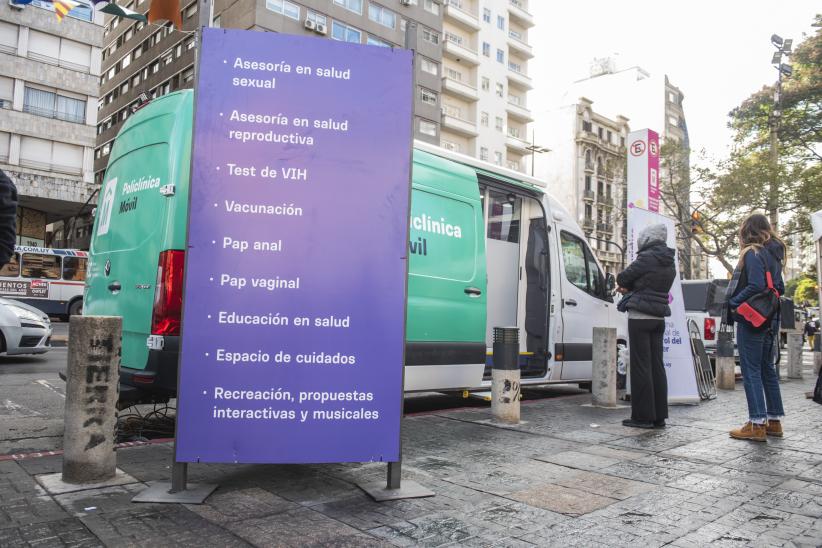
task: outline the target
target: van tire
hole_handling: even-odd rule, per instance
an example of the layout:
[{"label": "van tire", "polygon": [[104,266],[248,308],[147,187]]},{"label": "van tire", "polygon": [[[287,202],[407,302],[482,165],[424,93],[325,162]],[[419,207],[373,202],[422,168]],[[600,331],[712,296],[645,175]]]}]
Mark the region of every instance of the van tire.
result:
[{"label": "van tire", "polygon": [[589,393],[592,392],[592,383],[590,382],[580,382],[582,383],[578,383],[578,385],[579,389],[583,390],[587,390]]},{"label": "van tire", "polygon": [[68,316],[70,317],[76,315],[82,315],[83,307],[83,301],[80,297],[70,302],[68,309]]}]

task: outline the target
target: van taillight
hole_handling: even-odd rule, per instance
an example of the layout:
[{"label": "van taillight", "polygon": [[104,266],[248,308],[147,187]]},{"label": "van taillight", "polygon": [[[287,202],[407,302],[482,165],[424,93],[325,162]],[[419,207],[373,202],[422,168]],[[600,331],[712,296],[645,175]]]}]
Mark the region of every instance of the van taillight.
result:
[{"label": "van taillight", "polygon": [[178,250],[167,250],[160,253],[155,289],[155,297],[153,311],[151,333],[155,335],[179,335],[181,322],[184,263],[184,251]]},{"label": "van taillight", "polygon": [[704,318],[704,340],[714,340],[716,335],[716,324],[715,319],[711,318]]}]

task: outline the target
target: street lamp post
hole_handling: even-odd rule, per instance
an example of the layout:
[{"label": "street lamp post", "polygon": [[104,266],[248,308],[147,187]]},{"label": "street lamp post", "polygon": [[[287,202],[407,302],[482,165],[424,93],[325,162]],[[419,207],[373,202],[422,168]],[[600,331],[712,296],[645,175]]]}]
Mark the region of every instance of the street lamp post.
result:
[{"label": "street lamp post", "polygon": [[778,78],[774,94],[774,104],[772,114],[770,118],[770,158],[772,169],[772,176],[770,184],[768,200],[768,210],[771,224],[776,229],[779,219],[778,208],[779,184],[778,165],[779,167],[778,135],[781,112],[781,85],[783,76],[790,77],[792,73],[792,65],[782,63],[782,54],[790,56],[792,47],[792,39],[783,39],[774,33],[771,38],[771,42],[777,50],[773,55],[771,63],[778,70]]},{"label": "street lamp post", "polygon": [[551,151],[551,149],[539,145],[535,145],[534,135],[534,131],[532,129],[532,142],[529,146],[525,146],[526,150],[531,151],[532,160],[531,164],[531,176],[533,177],[535,172],[534,168],[535,164],[536,154],[546,153]]}]

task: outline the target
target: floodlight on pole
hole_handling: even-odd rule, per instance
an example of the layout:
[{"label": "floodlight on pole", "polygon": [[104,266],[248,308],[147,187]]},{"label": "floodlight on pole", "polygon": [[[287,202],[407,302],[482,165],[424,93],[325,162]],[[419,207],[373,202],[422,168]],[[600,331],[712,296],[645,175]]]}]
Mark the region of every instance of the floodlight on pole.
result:
[{"label": "floodlight on pole", "polygon": [[779,65],[779,72],[787,77],[790,77],[792,74],[792,65],[783,63]]},{"label": "floodlight on pole", "polygon": [[785,39],[781,47],[781,51],[785,53],[790,54],[792,50],[792,44],[793,40],[791,39]]},{"label": "floodlight on pole", "polygon": [[781,64],[782,55],[782,51],[778,51],[773,54],[773,55],[771,63],[777,66]]},{"label": "floodlight on pole", "polygon": [[534,139],[534,131],[532,131],[532,143],[524,148],[531,152],[531,176],[534,177],[534,168],[535,164],[536,154],[540,154],[550,152],[551,149],[544,147],[540,145],[536,145]]},{"label": "floodlight on pole", "polygon": [[782,49],[781,48],[783,44],[783,39],[779,36],[775,34],[774,33],[771,37],[771,43],[778,48]]}]

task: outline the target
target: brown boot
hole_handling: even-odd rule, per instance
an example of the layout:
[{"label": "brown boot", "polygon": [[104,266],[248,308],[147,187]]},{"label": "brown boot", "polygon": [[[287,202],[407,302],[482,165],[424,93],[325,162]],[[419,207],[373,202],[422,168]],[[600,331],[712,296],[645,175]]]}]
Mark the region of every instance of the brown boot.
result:
[{"label": "brown boot", "polygon": [[779,437],[783,437],[783,429],[780,420],[767,420],[766,433],[769,436]]},{"label": "brown boot", "polygon": [[748,422],[741,428],[730,431],[730,436],[733,438],[753,441],[766,442],[766,425],[751,424],[753,423]]}]

